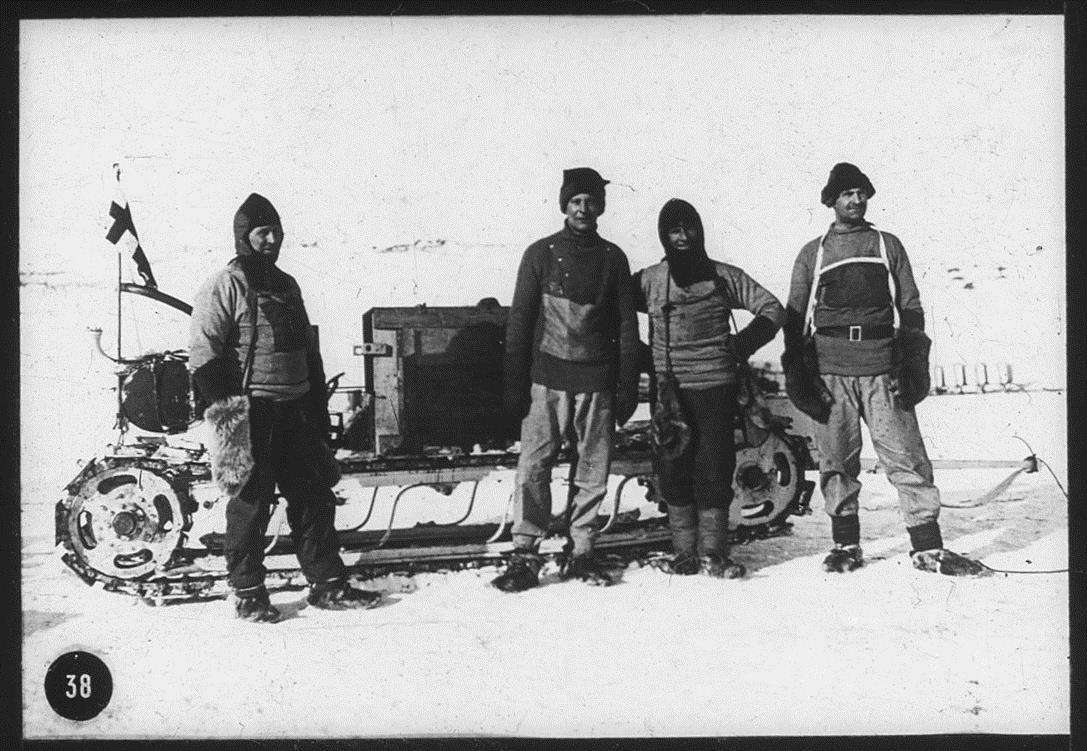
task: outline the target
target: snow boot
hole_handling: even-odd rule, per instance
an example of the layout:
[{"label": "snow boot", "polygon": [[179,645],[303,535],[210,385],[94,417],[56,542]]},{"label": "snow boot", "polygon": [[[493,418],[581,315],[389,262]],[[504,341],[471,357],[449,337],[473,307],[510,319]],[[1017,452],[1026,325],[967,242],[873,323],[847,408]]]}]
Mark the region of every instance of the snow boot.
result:
[{"label": "snow boot", "polygon": [[914,567],[923,571],[942,574],[950,576],[978,576],[986,573],[984,566],[979,562],[946,549],[941,548],[918,551],[911,551],[911,557]]},{"label": "snow boot", "polygon": [[498,576],[491,581],[492,586],[504,592],[514,593],[524,591],[539,585],[539,572],[543,564],[542,558],[533,551],[515,549],[509,553],[505,570]]},{"label": "snow boot", "polygon": [[568,561],[562,575],[564,579],[571,579],[576,578],[595,586],[609,586],[615,583],[615,577],[604,565],[603,561],[593,553],[576,554]]},{"label": "snow boot", "polygon": [[668,518],[672,536],[673,554],[670,560],[665,561],[661,568],[668,573],[691,575],[699,572],[699,560],[697,551],[698,523],[697,511],[693,504],[679,506],[668,504],[667,508]]},{"label": "snow boot", "polygon": [[728,508],[705,508],[697,510],[698,526],[699,572],[716,578],[739,579],[747,573],[745,567],[729,558],[728,551],[728,524],[729,512]]},{"label": "snow boot", "polygon": [[245,621],[267,623],[274,623],[280,619],[280,611],[271,605],[268,592],[262,584],[257,586],[233,590],[230,595],[230,599],[234,607],[236,617]]},{"label": "snow boot", "polygon": [[836,545],[825,558],[822,565],[825,572],[840,573],[852,571],[862,566],[864,562],[862,549],[857,544],[843,545]]},{"label": "snow boot", "polygon": [[306,600],[308,604],[317,608],[326,610],[365,609],[372,608],[378,605],[382,598],[382,593],[353,587],[343,577],[329,581],[311,584]]}]

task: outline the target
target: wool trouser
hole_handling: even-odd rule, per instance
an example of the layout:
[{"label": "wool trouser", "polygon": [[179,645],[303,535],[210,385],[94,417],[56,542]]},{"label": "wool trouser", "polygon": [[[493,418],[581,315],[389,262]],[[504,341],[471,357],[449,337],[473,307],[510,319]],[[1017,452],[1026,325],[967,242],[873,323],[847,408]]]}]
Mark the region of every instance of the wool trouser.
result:
[{"label": "wool trouser", "polygon": [[737,409],[737,393],[735,385],[727,384],[703,389],[679,388],[679,397],[685,419],[692,429],[691,441],[683,454],[672,460],[658,459],[656,463],[662,496],[668,505],[683,506],[694,504],[698,509],[713,508],[728,509],[733,499],[733,478],[736,463],[734,429],[734,422]]},{"label": "wool trouser", "polygon": [[826,425],[816,424],[816,443],[820,456],[820,484],[827,514],[834,516],[856,515],[858,511],[860,456],[862,445],[860,423],[862,418],[867,425],[880,465],[898,492],[901,515],[907,527],[913,528],[937,520],[940,506],[940,494],[934,484],[932,466],[928,457],[913,408],[906,409],[897,404],[891,390],[891,378],[889,374],[870,376],[822,375],[823,380],[835,401]]},{"label": "wool trouser", "polygon": [[521,448],[515,482],[513,536],[515,548],[532,549],[547,535],[552,515],[551,472],[567,435],[576,443],[577,463],[573,479],[569,535],[573,545],[573,555],[591,553],[595,519],[599,504],[606,494],[614,431],[613,396],[611,392],[569,393],[533,383],[531,387],[531,406],[521,425]]},{"label": "wool trouser", "polygon": [[263,585],[265,570],[263,563],[266,534],[276,485],[287,502],[286,514],[301,570],[311,584],[343,576],[344,565],[339,555],[339,544],[334,525],[336,498],[308,457],[320,439],[317,429],[303,417],[302,400],[278,402],[260,398],[250,398],[250,431],[254,464],[251,477],[239,495],[228,502],[226,510],[225,554],[228,572],[228,585],[237,590]]}]

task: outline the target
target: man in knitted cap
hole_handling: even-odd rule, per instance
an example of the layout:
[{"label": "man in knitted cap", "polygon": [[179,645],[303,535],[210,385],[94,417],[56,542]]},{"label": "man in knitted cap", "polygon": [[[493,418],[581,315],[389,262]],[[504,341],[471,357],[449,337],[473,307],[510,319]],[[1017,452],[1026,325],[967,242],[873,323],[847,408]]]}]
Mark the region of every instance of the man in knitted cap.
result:
[{"label": "man in knitted cap", "polygon": [[205,283],[196,296],[191,319],[188,363],[197,397],[211,431],[209,439],[213,477],[227,498],[225,552],[232,601],[239,619],[272,623],[280,617],[264,586],[265,537],[277,484],[287,503],[287,516],[302,571],[311,587],[306,601],[319,608],[371,607],[380,601],[380,593],[355,589],[347,583],[334,524],[336,498],[330,489],[339,479],[338,466],[324,442],[328,429],[327,397],[322,361],[296,280],[276,266],[283,237],[280,218],[268,199],[252,193],[237,211],[234,221],[235,257]]},{"label": "man in knitted cap", "polygon": [[821,202],[834,210],[835,220],[824,235],[805,244],[795,261],[786,315],[784,366],[788,394],[796,406],[816,420],[816,443],[820,456],[820,485],[831,522],[834,547],[823,563],[828,572],[847,572],[862,565],[858,508],[861,439],[860,420],[866,422],[881,466],[898,492],[901,513],[911,540],[913,564],[919,569],[957,575],[981,573],[980,564],[944,549],[938,520],[940,498],[913,407],[928,394],[928,338],[924,333],[924,314],[908,257],[898,237],[878,230],[864,219],[869,198],[876,192],[870,180],[854,164],[836,163],[821,194]]},{"label": "man in knitted cap", "polygon": [[[679,456],[658,459],[658,473],[671,527],[674,553],[668,570],[679,575],[701,573],[720,578],[742,578],[746,569],[729,558],[728,523],[735,467],[734,422],[738,410],[737,397],[738,370],[760,347],[772,340],[785,318],[781,302],[738,267],[710,259],[706,253],[702,221],[694,206],[680,199],[672,199],[660,210],[657,233],[666,254],[662,261],[634,274],[636,309],[649,314],[653,361],[659,379],[668,373],[675,379],[684,417],[692,429],[691,441]],[[730,310],[744,308],[756,316],[744,329],[733,335],[730,330]]]},{"label": "man in knitted cap", "polygon": [[547,535],[552,516],[551,470],[567,435],[576,443],[577,459],[569,531],[572,553],[564,569],[564,576],[604,585],[614,583],[609,573],[593,553],[593,536],[597,507],[606,494],[615,424],[623,425],[637,408],[638,364],[638,328],[631,295],[629,263],[622,249],[597,235],[597,218],[605,211],[605,180],[591,168],[565,169],[558,204],[565,217],[563,229],[530,245],[521,260],[506,331],[505,400],[508,417],[520,423],[521,447],[514,498],[513,550],[505,570],[492,584],[503,591],[521,591],[539,584],[538,575],[542,562],[537,553],[540,541]]}]

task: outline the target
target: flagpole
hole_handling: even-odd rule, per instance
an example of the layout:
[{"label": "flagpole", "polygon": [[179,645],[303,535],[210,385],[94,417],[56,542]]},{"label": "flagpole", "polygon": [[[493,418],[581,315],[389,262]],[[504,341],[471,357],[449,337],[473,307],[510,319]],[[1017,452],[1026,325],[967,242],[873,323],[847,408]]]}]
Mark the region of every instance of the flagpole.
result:
[{"label": "flagpole", "polygon": [[[117,249],[117,357],[119,361],[122,356],[122,316],[121,312],[122,298],[121,286],[122,282],[122,271],[121,248],[118,244]],[[120,167],[119,163],[114,163],[115,177],[119,188],[120,180]]]},{"label": "flagpole", "polygon": [[[117,244],[117,359],[119,363],[122,358],[122,314],[121,310],[122,302],[122,268],[121,247]],[[119,431],[118,443],[123,443],[125,433],[127,428],[123,406],[123,392],[124,378],[123,371],[117,371],[117,409],[115,426]],[[120,190],[120,166],[118,162],[114,164],[116,179]]]}]

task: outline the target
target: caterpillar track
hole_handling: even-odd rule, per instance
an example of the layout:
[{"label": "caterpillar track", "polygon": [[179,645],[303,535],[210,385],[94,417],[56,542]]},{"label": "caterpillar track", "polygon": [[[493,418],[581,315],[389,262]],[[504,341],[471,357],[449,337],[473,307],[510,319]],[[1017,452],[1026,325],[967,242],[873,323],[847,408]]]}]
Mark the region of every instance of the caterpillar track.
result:
[{"label": "caterpillar track", "polygon": [[[111,448],[105,455],[88,462],[65,489],[65,496],[56,504],[56,538],[63,562],[88,584],[157,604],[205,600],[223,596],[227,592],[222,557],[225,501],[217,497],[204,447],[171,445],[159,437],[144,438]],[[518,454],[511,451],[386,456],[348,455],[339,457],[343,476],[336,495],[355,483],[375,490],[363,524],[338,531],[344,559],[352,576],[365,579],[386,575],[455,570],[496,563],[511,546],[507,516],[470,522],[479,482],[494,473],[515,468]],[[780,423],[758,433],[759,444],[738,447],[732,518],[734,544],[787,533],[789,515],[806,513],[814,484],[803,477],[811,462],[803,439],[788,434]],[[618,567],[634,561],[649,562],[671,547],[666,517],[658,515],[641,518],[642,507],[620,512],[623,490],[631,479],[647,488],[646,500],[656,501],[651,456],[644,422],[618,432],[611,473],[622,478],[601,505],[596,548]],[[456,523],[425,522],[406,527],[394,527],[397,507],[409,489],[426,486],[448,491],[460,482],[475,483],[468,509]],[[267,537],[267,586],[273,591],[305,587],[288,535]],[[378,528],[369,528],[377,487],[398,487],[390,518]],[[564,521],[559,513],[540,553],[558,563],[564,558]]]}]

